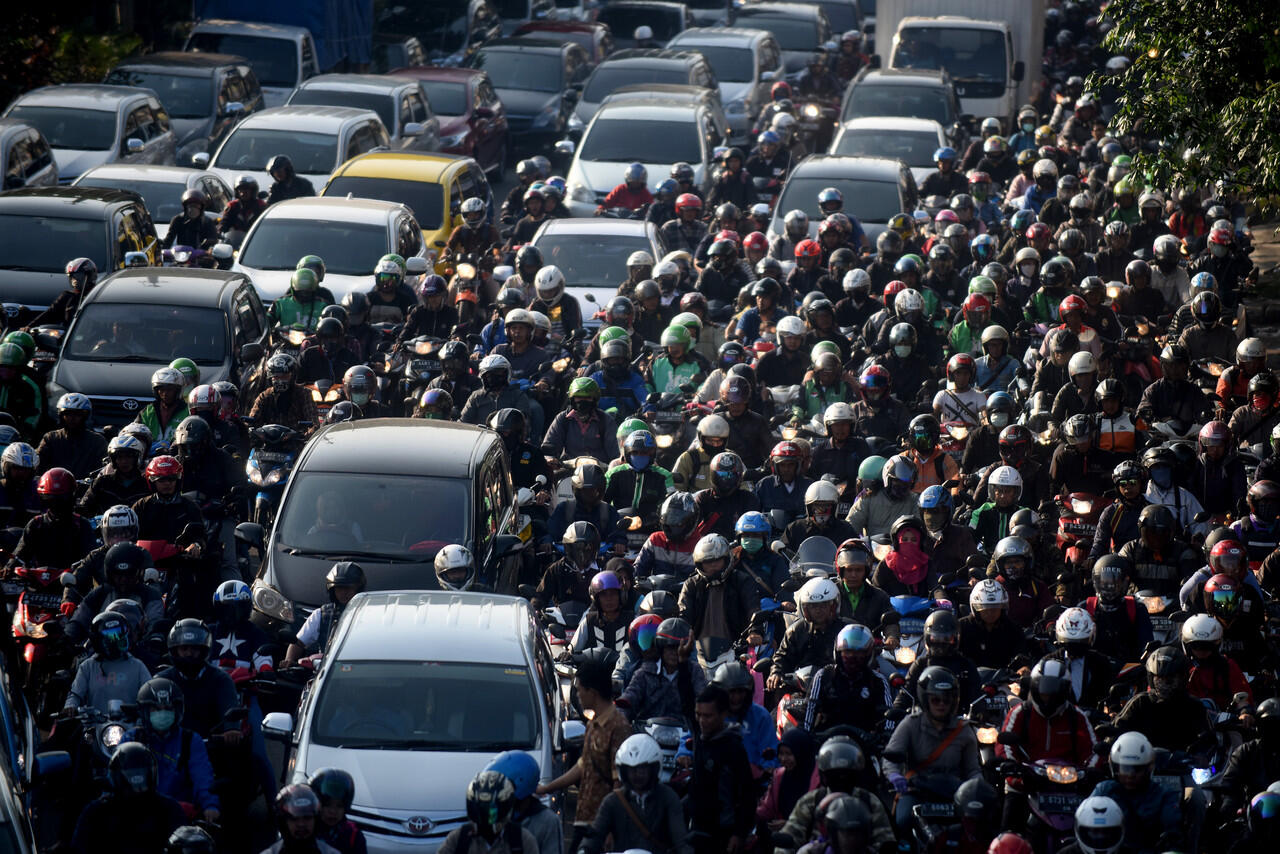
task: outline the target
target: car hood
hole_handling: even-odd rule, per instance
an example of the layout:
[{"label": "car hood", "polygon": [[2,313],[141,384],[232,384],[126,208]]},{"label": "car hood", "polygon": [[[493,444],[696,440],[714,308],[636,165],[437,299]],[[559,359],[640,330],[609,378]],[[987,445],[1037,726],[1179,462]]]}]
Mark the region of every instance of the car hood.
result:
[{"label": "car hood", "polygon": [[[328,600],[324,578],[333,561],[310,555],[289,555],[274,540],[270,547],[270,564],[263,579],[292,602],[309,610],[322,605]],[[369,590],[427,589],[436,587],[432,562],[392,562],[376,558],[360,557],[359,562],[366,574]]]},{"label": "car hood", "polygon": [[[242,272],[250,278],[264,302],[272,302],[285,294],[290,286],[293,270],[262,270],[245,266],[236,262],[233,266],[233,271]],[[336,301],[340,302],[347,293],[356,290],[366,292],[372,287],[370,277],[338,274],[327,272],[322,286],[331,291]]]},{"label": "car hood", "polygon": [[[357,795],[353,807],[358,810],[383,815],[391,811],[412,811],[436,821],[466,816],[465,788],[444,781],[470,780],[490,762],[493,754],[486,752],[438,752],[340,749],[313,745],[308,746],[305,769],[308,774],[324,767],[339,767],[352,775]],[[422,774],[424,764],[430,762],[431,774]]]},{"label": "car hood", "polygon": [[[93,396],[122,397],[133,397],[144,405],[150,402],[152,395],[150,388],[152,373],[166,365],[161,361],[143,363],[73,360],[64,358],[59,360],[50,378],[54,382],[70,391],[78,392]],[[226,378],[229,372],[227,365],[216,367],[204,365],[200,368],[202,379],[212,383]]]},{"label": "car hood", "polygon": [[171,124],[177,140],[177,145],[180,149],[184,144],[199,138],[207,137],[211,128],[212,122],[211,117],[203,118],[171,118]]},{"label": "car hood", "polygon": [[555,92],[551,93],[539,91],[502,88],[497,90],[498,94],[507,113],[523,116],[535,116],[548,106],[558,103],[561,95]]},{"label": "car hood", "polygon": [[286,102],[294,90],[293,87],[272,87],[262,86],[261,90],[264,108],[285,106]]},{"label": "car hood", "polygon": [[[234,187],[237,180],[241,175],[250,175],[256,180],[263,191],[269,191],[275,181],[266,171],[256,171],[240,169],[229,169],[216,166],[212,166],[210,170],[219,176],[230,187]],[[329,179],[330,173],[297,173],[302,177],[310,181],[317,193],[323,188]]]},{"label": "car hood", "polygon": [[720,81],[719,88],[722,103],[726,106],[735,100],[740,99],[745,99],[751,92],[754,84],[747,82],[732,82]]},{"label": "car hood", "polygon": [[67,289],[67,278],[65,274],[10,270],[0,270],[0,293],[5,303],[17,303],[33,308],[42,309],[47,308],[60,293]]},{"label": "car hood", "polygon": [[934,171],[932,167],[908,167],[917,185],[918,186],[930,172]]},{"label": "car hood", "polygon": [[90,151],[53,148],[52,152],[58,169],[59,183],[69,183],[91,168],[111,162],[115,159],[113,150]]}]

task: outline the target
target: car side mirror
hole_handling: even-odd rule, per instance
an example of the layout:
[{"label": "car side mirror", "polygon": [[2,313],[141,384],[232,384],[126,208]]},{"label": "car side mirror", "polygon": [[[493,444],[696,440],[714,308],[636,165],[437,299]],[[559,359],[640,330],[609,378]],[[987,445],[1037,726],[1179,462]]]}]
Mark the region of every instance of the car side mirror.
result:
[{"label": "car side mirror", "polygon": [[566,88],[563,93],[563,99],[570,104],[574,104],[579,100],[580,96],[579,91],[573,88]]},{"label": "car side mirror", "polygon": [[133,137],[126,140],[126,152],[129,154],[135,154],[140,153],[145,149],[146,145],[143,140],[135,137]]},{"label": "car side mirror", "polygon": [[1020,60],[1015,62],[1012,73],[1012,79],[1016,82],[1020,82],[1024,79],[1026,71],[1026,63]]},{"label": "car side mirror", "polygon": [[406,275],[419,276],[426,274],[430,268],[426,259],[420,256],[414,256],[406,259]]},{"label": "car side mirror", "polygon": [[231,261],[234,257],[234,247],[228,243],[217,243],[211,248],[210,253],[212,257],[219,261]]},{"label": "car side mirror", "polygon": [[493,560],[499,560],[510,556],[522,550],[525,544],[521,538],[515,535],[509,534],[501,534],[494,538],[491,554]]},{"label": "car side mirror", "polygon": [[243,103],[238,101],[230,101],[225,107],[223,113],[227,116],[232,116],[241,114],[245,112],[245,107]]},{"label": "car side mirror", "polygon": [[580,749],[585,739],[585,725],[582,721],[576,720],[563,721],[560,725],[560,730],[562,745],[562,749]]},{"label": "car side mirror", "polygon": [[192,155],[191,160],[194,167],[200,169],[207,169],[211,160],[211,155],[207,152],[198,152]]},{"label": "car side mirror", "polygon": [[244,522],[238,524],[234,531],[234,536],[237,541],[262,549],[265,541],[265,528],[260,524],[252,522]]},{"label": "car side mirror", "polygon": [[409,122],[404,125],[402,129],[402,136],[419,136],[423,134],[425,130],[423,123],[417,122]]},{"label": "car side mirror", "polygon": [[258,362],[262,357],[264,351],[262,345],[255,342],[251,342],[242,346],[240,352],[240,359],[243,364],[252,364]]},{"label": "car side mirror", "polygon": [[264,716],[261,727],[265,738],[283,741],[288,740],[291,736],[293,728],[293,720],[292,715],[286,712],[273,712]]},{"label": "car side mirror", "polygon": [[36,332],[33,337],[39,349],[49,351],[56,353],[60,350],[61,342],[59,338],[46,332]]},{"label": "car side mirror", "polygon": [[41,779],[63,774],[69,772],[72,766],[70,754],[66,751],[55,751],[40,752],[35,755],[32,770],[32,779]]},{"label": "car side mirror", "polygon": [[556,142],[554,148],[556,154],[566,157],[572,157],[576,149],[575,143],[571,140],[565,139]]},{"label": "car side mirror", "polygon": [[150,263],[150,258],[146,252],[138,251],[125,252],[124,261],[125,268],[142,267],[147,267]]}]

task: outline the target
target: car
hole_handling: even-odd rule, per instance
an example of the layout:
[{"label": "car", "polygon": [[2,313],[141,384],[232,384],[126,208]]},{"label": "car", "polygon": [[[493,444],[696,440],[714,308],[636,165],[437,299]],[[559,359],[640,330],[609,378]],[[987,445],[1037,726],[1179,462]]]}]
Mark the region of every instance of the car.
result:
[{"label": "car", "polygon": [[839,129],[830,148],[830,154],[859,156],[886,157],[901,160],[909,167],[917,184],[935,168],[933,157],[937,149],[950,144],[942,125],[931,119],[892,117],[867,117],[847,121]]},{"label": "car", "polygon": [[[818,6],[825,14],[832,33],[832,37],[838,39],[842,33],[850,31],[860,31],[862,27],[860,4],[866,0],[768,0],[776,4],[794,4],[799,3]],[[820,43],[816,43],[810,47],[810,52],[818,47]]]},{"label": "car", "polygon": [[565,204],[574,217],[592,216],[610,191],[619,184],[628,165],[633,162],[643,162],[655,185],[670,173],[671,167],[678,162],[687,162],[694,167],[694,182],[706,192],[709,188],[711,170],[715,149],[724,142],[727,131],[722,116],[705,99],[707,90],[680,85],[674,93],[659,91],[623,93],[622,99],[606,98],[577,145],[568,140],[559,146],[557,151],[573,153],[573,160],[566,176],[567,188]]},{"label": "car", "polygon": [[617,47],[625,49],[638,47],[634,33],[641,26],[649,26],[655,46],[664,47],[677,34],[696,25],[693,15],[684,3],[667,0],[615,0],[602,6],[597,13],[596,20],[610,28]]},{"label": "car", "polygon": [[845,202],[845,212],[857,218],[872,245],[893,214],[916,211],[919,199],[917,187],[909,168],[902,161],[885,158],[823,155],[809,156],[793,169],[782,189],[769,226],[769,238],[784,234],[783,217],[793,209],[803,210],[810,218],[810,237],[816,237],[818,226],[823,219],[817,202],[818,192],[827,187],[834,187],[842,192]]},{"label": "car", "polygon": [[68,287],[65,266],[70,259],[83,256],[93,260],[102,277],[131,263],[159,263],[159,240],[142,198],[133,192],[91,187],[36,187],[0,193],[0,293],[5,303],[43,311]]},{"label": "car", "polygon": [[595,68],[586,79],[569,125],[571,131],[580,132],[592,118],[606,97],[623,86],[646,84],[668,84],[691,85],[711,89],[718,89],[718,83],[711,66],[704,56],[696,50],[628,49],[615,52]]},{"label": "car", "polygon": [[[340,166],[320,193],[321,197],[375,199],[401,204],[413,211],[425,246],[424,256],[434,262],[455,227],[461,224],[460,206],[463,200],[473,197],[483,198],[492,218],[494,203],[490,186],[478,164],[472,158],[444,154],[423,155],[376,152],[354,158]],[[442,261],[439,265],[442,272],[448,265]]]},{"label": "car", "polygon": [[176,163],[190,166],[194,153],[214,151],[244,116],[265,108],[262,89],[249,62],[242,57],[213,53],[161,52],[129,58],[116,65],[104,78],[104,83],[148,88],[155,92],[167,111],[177,139]]},{"label": "car", "polygon": [[371,150],[389,148],[390,141],[382,121],[373,110],[346,107],[298,105],[272,108],[257,113],[240,123],[213,156],[198,153],[193,160],[198,168],[206,168],[218,174],[232,187],[240,175],[248,174],[255,178],[264,192],[272,186],[273,180],[266,170],[271,159],[278,154],[288,155],[297,174],[307,179],[318,189],[341,162]]},{"label": "car", "polygon": [[575,20],[539,20],[524,23],[514,31],[513,37],[546,40],[558,40],[572,41],[587,50],[589,63],[593,68],[616,48],[610,28],[600,23]]},{"label": "car", "polygon": [[311,33],[303,27],[219,19],[206,19],[196,23],[183,47],[183,51],[235,55],[248,59],[260,84],[265,106],[269,108],[282,106],[292,91],[303,81],[319,73],[316,48]]},{"label": "car", "polygon": [[152,401],[151,375],[180,356],[192,359],[200,369],[202,383],[228,380],[241,386],[252,366],[242,356],[242,347],[261,343],[268,327],[265,312],[251,281],[244,274],[207,269],[143,267],[123,270],[103,280],[86,295],[64,339],[59,357],[49,376],[47,387],[51,416],[56,414],[56,402],[64,393],[79,392],[91,398],[96,425],[120,425],[132,420]]},{"label": "car", "polygon": [[4,116],[20,120],[37,127],[51,145],[60,183],[70,183],[84,171],[94,166],[114,162],[174,164],[176,154],[176,137],[166,110],[153,92],[144,88],[94,84],[64,84],[37,88],[16,98],[5,110]]},{"label": "car", "polygon": [[132,191],[142,197],[160,238],[165,238],[171,219],[182,212],[181,197],[189,189],[199,190],[206,198],[205,217],[216,223],[225,207],[234,196],[227,184],[216,173],[176,166],[135,166],[123,164],[110,164],[92,168],[81,175],[72,186],[97,187]]},{"label": "car", "polygon": [[730,22],[734,27],[766,30],[773,34],[781,47],[786,75],[793,81],[802,73],[815,50],[832,38],[832,28],[823,8],[815,3],[759,2],[735,8]]},{"label": "car", "polygon": [[576,86],[585,80],[591,69],[586,50],[572,42],[514,38],[494,41],[482,46],[468,59],[468,67],[486,71],[505,108],[509,132],[518,151],[536,151],[547,147],[564,133],[577,95]]},{"label": "car", "polygon": [[908,70],[862,68],[846,89],[839,118],[842,123],[856,118],[892,116],[928,119],[938,122],[946,131],[950,145],[962,151],[967,145],[969,136],[950,77],[945,71]]},{"label": "car", "polygon": [[[40,823],[33,810],[39,788],[58,785],[57,778],[70,772],[71,760],[68,751],[54,750],[38,752],[42,742],[36,716],[21,691],[0,691],[0,740],[4,744],[0,756],[0,849],[15,854],[36,854],[40,840],[36,830]],[[0,679],[9,680],[13,678],[9,673],[0,671]]]},{"label": "car", "polygon": [[554,0],[490,0],[501,20],[503,35],[509,35],[526,21],[546,19],[555,9]]},{"label": "car", "polygon": [[426,93],[431,109],[440,121],[441,152],[472,157],[498,180],[502,178],[509,153],[509,137],[506,110],[486,72],[468,68],[423,67],[399,69],[392,74],[414,78]]},{"label": "car", "polygon": [[377,261],[386,253],[397,253],[408,259],[416,256],[427,257],[420,228],[411,210],[405,205],[380,200],[314,197],[287,200],[270,206],[252,225],[234,259],[232,269],[250,276],[262,299],[271,302],[286,293],[299,258],[309,254],[319,254],[325,261],[326,271],[324,283],[338,301],[352,290],[368,291],[372,286],[372,274]]},{"label": "car", "polygon": [[781,49],[776,39],[768,31],[725,27],[703,27],[685,30],[671,41],[669,48],[697,50],[704,55],[715,73],[733,141],[754,144],[749,135],[752,121],[771,100],[770,89],[773,83],[784,77],[781,61]]},{"label": "car", "polygon": [[373,35],[373,57],[372,70],[377,73],[387,73],[397,68],[426,66],[428,61],[426,52],[420,40],[415,36],[399,35],[379,32]]},{"label": "car", "polygon": [[286,105],[321,105],[371,110],[377,113],[387,131],[391,150],[434,152],[440,148],[439,122],[416,80],[388,75],[354,74],[323,74],[304,81],[290,96]]},{"label": "car", "polygon": [[[300,452],[281,498],[277,518],[261,551],[263,561],[253,584],[254,622],[272,636],[293,634],[310,611],[328,601],[323,578],[335,561],[348,556],[362,565],[370,591],[406,589],[439,590],[431,561],[439,549],[450,543],[461,543],[473,551],[484,585],[498,592],[515,593],[521,526],[502,438],[486,428],[466,424],[415,419],[383,418],[323,426]],[[244,530],[249,540],[257,542],[264,536],[260,528]],[[339,508],[341,517],[329,519],[327,512]],[[336,498],[346,507],[333,507]]]},{"label": "car", "polygon": [[411,33],[419,38],[431,64],[450,66],[462,64],[477,47],[502,36],[502,20],[489,0],[432,0],[432,2],[409,4],[379,4],[376,29],[383,32]]},{"label": "car", "polygon": [[401,590],[360,593],[345,608],[325,657],[325,664],[309,687],[295,720],[288,712],[265,715],[262,732],[269,738],[285,741],[290,782],[303,782],[322,767],[339,768],[351,774],[356,795],[347,815],[357,821],[371,854],[438,851],[448,834],[469,820],[462,782],[473,778],[499,751],[526,750],[536,761],[543,784],[565,771],[570,742],[584,733],[583,723],[570,719],[572,705],[562,696],[554,660],[528,603],[519,597],[473,592],[453,593]]},{"label": "car", "polygon": [[601,322],[593,316],[615,295],[618,287],[628,276],[624,261],[633,251],[647,251],[656,259],[661,258],[666,252],[655,224],[646,221],[589,217],[553,219],[544,222],[530,242],[542,252],[545,263],[557,266],[566,277],[566,293],[578,299],[585,327],[596,328]]},{"label": "car", "polygon": [[36,126],[17,118],[0,118],[0,162],[3,166],[3,190],[11,190],[23,187],[54,186],[58,185],[58,172],[52,149],[47,140]]}]

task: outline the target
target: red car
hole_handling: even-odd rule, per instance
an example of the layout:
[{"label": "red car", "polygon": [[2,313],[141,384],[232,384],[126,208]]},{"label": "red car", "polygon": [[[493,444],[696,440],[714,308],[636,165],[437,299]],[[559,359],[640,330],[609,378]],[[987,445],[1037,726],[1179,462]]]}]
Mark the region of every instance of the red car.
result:
[{"label": "red car", "polygon": [[391,71],[390,75],[408,77],[418,80],[425,91],[430,105],[440,122],[441,152],[472,157],[494,179],[502,178],[508,157],[508,125],[504,107],[485,71],[470,68],[415,66]]},{"label": "red car", "polygon": [[540,39],[549,39],[557,41],[571,41],[578,44],[587,51],[591,67],[595,66],[613,51],[614,43],[609,27],[601,23],[577,21],[559,21],[541,20],[527,22],[519,26],[513,33],[513,37],[528,37]]}]

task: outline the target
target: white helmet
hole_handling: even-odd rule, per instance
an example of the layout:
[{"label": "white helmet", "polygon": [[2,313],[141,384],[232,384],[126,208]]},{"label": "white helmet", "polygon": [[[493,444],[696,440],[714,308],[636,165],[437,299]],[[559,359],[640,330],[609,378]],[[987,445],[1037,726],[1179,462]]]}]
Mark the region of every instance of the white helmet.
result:
[{"label": "white helmet", "polygon": [[643,732],[627,737],[619,747],[615,755],[615,765],[618,771],[618,776],[624,787],[629,787],[628,769],[651,765],[652,772],[651,777],[652,783],[656,786],[661,763],[661,748],[653,737]]},{"label": "white helmet", "polygon": [[1036,161],[1033,167],[1033,178],[1039,178],[1043,176],[1052,176],[1056,179],[1058,175],[1058,169],[1056,164],[1050,159],[1044,158]]},{"label": "white helmet", "polygon": [[988,495],[994,500],[992,493],[992,487],[1003,486],[1016,487],[1018,491],[1016,499],[1021,497],[1023,482],[1020,473],[1013,466],[1002,465],[995,469],[988,481]]},{"label": "white helmet", "polygon": [[717,414],[711,414],[700,420],[697,426],[697,433],[700,437],[721,438],[727,439],[730,434],[730,426],[725,418]]},{"label": "white helmet", "polygon": [[1068,363],[1068,370],[1069,376],[1073,377],[1079,374],[1090,373],[1097,373],[1097,367],[1096,361],[1092,353],[1087,351],[1081,351],[1072,355]]},{"label": "white helmet", "polygon": [[91,415],[92,409],[92,405],[90,399],[82,393],[71,392],[62,395],[57,404],[57,411],[60,413],[67,411],[80,411]]},{"label": "white helmet", "polygon": [[858,290],[869,291],[871,284],[871,280],[869,275],[864,269],[856,268],[845,274],[842,284],[843,291],[846,293],[851,293]]},{"label": "white helmet", "polygon": [[1010,341],[1009,334],[1005,328],[998,324],[991,324],[984,329],[980,337],[980,344],[985,345],[995,340],[1003,340],[1007,345]]},{"label": "white helmet", "polygon": [[819,604],[838,601],[839,591],[834,582],[827,578],[811,578],[795,593],[795,601],[800,608],[813,604]]},{"label": "white helmet", "polygon": [[30,445],[24,442],[14,442],[6,446],[0,457],[0,462],[22,468],[38,468],[39,458],[37,451]]},{"label": "white helmet", "polygon": [[634,29],[633,38],[637,41],[648,40],[653,38],[653,31],[648,25],[642,25]]},{"label": "white helmet", "polygon": [[[465,547],[457,544],[450,544],[443,547],[435,556],[434,567],[437,578],[442,588],[446,590],[463,591],[470,589],[475,582],[476,574],[475,564],[471,551]],[[448,576],[460,570],[466,571],[466,576],[460,581],[450,580]]]},{"label": "white helmet", "polygon": [[781,132],[788,135],[794,129],[797,122],[795,118],[787,113],[776,113],[772,119],[770,129],[776,132]]},{"label": "white helmet", "polygon": [[653,266],[655,262],[653,257],[649,252],[642,250],[638,250],[631,253],[628,257],[625,265],[629,267],[636,266]]},{"label": "white helmet", "polygon": [[1124,812],[1111,797],[1101,796],[1091,796],[1081,802],[1075,811],[1075,836],[1081,850],[1087,854],[1114,854],[1122,845],[1124,838]]},{"label": "white helmet", "polygon": [[[653,268],[652,273],[655,279],[665,276],[679,276],[680,272],[680,268],[672,261],[664,259],[656,264]],[[638,255],[646,254],[648,253],[637,252],[632,254],[633,258]]]},{"label": "white helmet", "polygon": [[104,541],[111,537],[121,537],[131,542],[137,538],[139,526],[139,520],[135,512],[129,506],[121,504],[110,507],[101,517],[100,526],[101,535]]},{"label": "white helmet", "polygon": [[1092,644],[1096,636],[1096,626],[1094,620],[1087,610],[1077,607],[1071,607],[1061,613],[1055,623],[1055,638],[1059,644],[1082,643]]},{"label": "white helmet", "polygon": [[549,318],[543,313],[539,311],[530,311],[534,326],[536,330],[540,330],[550,335],[552,328]]},{"label": "white helmet", "polygon": [[548,265],[539,269],[534,278],[534,285],[538,298],[554,306],[558,302],[564,291],[565,280],[561,271],[555,265]]},{"label": "white helmet", "polygon": [[828,426],[833,423],[841,421],[853,421],[855,417],[852,407],[847,403],[842,401],[838,401],[829,405],[823,413],[823,423]]},{"label": "white helmet", "polygon": [[482,378],[485,373],[493,371],[506,371],[509,379],[511,371],[511,367],[509,362],[504,356],[497,354],[492,354],[487,356],[479,363],[478,373]]},{"label": "white helmet", "polygon": [[1149,772],[1154,763],[1154,750],[1147,736],[1137,731],[1129,731],[1117,737],[1110,750],[1109,759],[1113,774],[1120,770],[1126,770],[1130,773],[1145,766]]},{"label": "white helmet", "polygon": [[152,375],[151,380],[151,385],[153,389],[158,386],[167,385],[182,387],[184,383],[183,375],[178,370],[168,367],[157,369]]},{"label": "white helmet", "polygon": [[701,537],[695,546],[692,555],[695,566],[709,560],[727,559],[730,553],[731,546],[726,538],[719,534],[712,533]]},{"label": "white helmet", "polygon": [[839,491],[835,485],[828,481],[820,479],[815,481],[807,487],[804,497],[804,503],[807,508],[810,504],[824,502],[834,504],[839,502]]},{"label": "white helmet", "polygon": [[923,296],[919,291],[913,288],[906,288],[898,293],[894,300],[894,310],[896,315],[901,317],[912,311],[923,312],[925,307]]},{"label": "white helmet", "polygon": [[1243,340],[1239,343],[1236,349],[1236,357],[1237,361],[1241,361],[1264,358],[1266,354],[1266,348],[1263,342],[1259,338],[1251,337]]},{"label": "white helmet", "polygon": [[804,322],[794,315],[789,315],[780,319],[776,325],[776,329],[778,336],[788,335],[789,336],[803,336],[805,332]]},{"label": "white helmet", "polygon": [[530,327],[531,332],[534,325],[530,312],[522,308],[516,308],[509,311],[504,318],[504,328],[512,326],[514,324],[524,324]]},{"label": "white helmet", "polygon": [[983,579],[974,586],[970,594],[969,603],[972,611],[977,612],[992,609],[1007,607],[1009,600],[1008,593],[1000,582],[994,579]]},{"label": "white helmet", "polygon": [[1217,645],[1223,640],[1223,629],[1218,620],[1208,614],[1200,613],[1189,617],[1183,624],[1181,630],[1181,641],[1185,648],[1188,644],[1208,642]]}]

